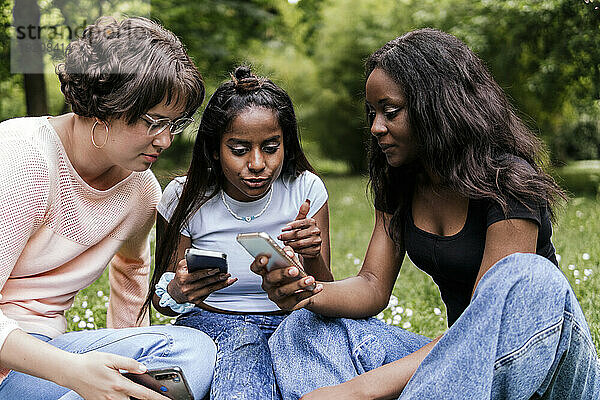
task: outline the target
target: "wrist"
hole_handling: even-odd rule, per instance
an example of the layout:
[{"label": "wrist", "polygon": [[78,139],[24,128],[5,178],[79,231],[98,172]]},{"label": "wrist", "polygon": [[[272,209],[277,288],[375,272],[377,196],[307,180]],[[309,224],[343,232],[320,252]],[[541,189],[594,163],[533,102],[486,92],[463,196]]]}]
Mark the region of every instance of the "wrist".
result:
[{"label": "wrist", "polygon": [[182,299],[181,293],[176,286],[175,280],[171,279],[170,281],[169,279],[166,288],[166,293],[174,299],[177,303],[181,304],[186,303],[187,299],[183,298]]},{"label": "wrist", "polygon": [[82,364],[83,360],[80,354],[72,353],[60,350],[60,357],[54,358],[57,368],[52,368],[53,372],[47,379],[55,383],[60,386],[67,387],[73,390],[72,383],[73,377],[79,375],[84,369]]},{"label": "wrist", "polygon": [[368,379],[363,379],[366,377],[360,375],[352,379],[341,384],[347,388],[350,393],[355,393],[358,398],[366,400],[373,400],[394,399],[398,397],[396,396],[390,397],[380,393],[380,385],[373,384],[372,382],[368,382]]},{"label": "wrist", "polygon": [[159,306],[164,308],[169,307],[174,313],[181,314],[189,311],[195,307],[195,304],[187,302],[181,303],[177,302],[169,293],[168,288],[169,285],[173,280],[175,273],[171,272],[165,272],[161,277],[159,281],[155,286],[155,292],[159,299]]}]

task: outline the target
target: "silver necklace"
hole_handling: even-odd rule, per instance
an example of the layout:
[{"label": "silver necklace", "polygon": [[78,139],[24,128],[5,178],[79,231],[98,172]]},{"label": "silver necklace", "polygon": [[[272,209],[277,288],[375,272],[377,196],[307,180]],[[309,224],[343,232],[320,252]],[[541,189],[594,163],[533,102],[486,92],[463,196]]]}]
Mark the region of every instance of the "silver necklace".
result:
[{"label": "silver necklace", "polygon": [[246,216],[244,217],[240,216],[234,212],[226,201],[223,189],[221,191],[221,198],[224,205],[228,211],[234,218],[238,220],[242,220],[248,222],[248,223],[259,217],[263,214],[270,204],[272,199],[273,190],[271,187],[269,194],[268,200],[262,210],[257,214],[250,216]]}]

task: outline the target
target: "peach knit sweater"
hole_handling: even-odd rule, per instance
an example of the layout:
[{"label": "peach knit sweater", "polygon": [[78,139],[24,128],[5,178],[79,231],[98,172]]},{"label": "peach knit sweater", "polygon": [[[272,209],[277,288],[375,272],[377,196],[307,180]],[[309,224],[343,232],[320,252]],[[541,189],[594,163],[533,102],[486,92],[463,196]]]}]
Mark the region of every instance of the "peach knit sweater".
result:
[{"label": "peach knit sweater", "polygon": [[[107,325],[114,328],[135,326],[137,314],[147,293],[150,261],[149,233],[155,218],[155,207],[160,199],[161,189],[151,171],[135,172],[108,190],[97,190],[85,183],[72,166],[57,134],[49,123],[47,117],[9,119],[0,125],[0,347],[12,329],[19,328],[25,331],[55,337],[65,332],[67,326],[64,311],[70,308],[78,291],[94,282],[109,264],[110,297],[107,315]],[[142,324],[148,325],[147,317]]]}]

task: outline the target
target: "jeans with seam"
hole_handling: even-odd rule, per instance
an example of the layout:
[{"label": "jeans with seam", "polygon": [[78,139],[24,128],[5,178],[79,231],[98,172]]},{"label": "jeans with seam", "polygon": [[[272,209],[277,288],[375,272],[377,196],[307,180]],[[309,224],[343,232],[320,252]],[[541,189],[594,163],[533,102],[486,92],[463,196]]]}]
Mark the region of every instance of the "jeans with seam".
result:
[{"label": "jeans with seam", "polygon": [[[42,335],[32,334],[34,336],[58,348],[73,353],[84,353],[96,351],[121,355],[135,359],[150,369],[178,366],[181,368],[195,398],[200,400],[208,392],[212,379],[216,350],[213,341],[203,333],[189,328],[166,325],[154,325],[156,326],[113,329],[104,329],[69,332],[52,339]],[[57,400],[78,400],[83,399],[76,392],[46,380],[12,370],[0,385],[0,399]]]},{"label": "jeans with seam", "polygon": [[[469,305],[457,321],[452,325],[422,362],[404,389],[399,399],[510,399],[540,399],[555,400],[600,398],[600,366],[586,321],[574,294],[562,272],[545,258],[532,254],[517,253],[500,260],[482,278]],[[428,343],[429,339],[371,318],[360,320],[323,317],[306,310],[299,310],[291,314],[270,339],[275,374],[283,399],[296,399],[317,388],[342,383],[360,374],[403,357]]]},{"label": "jeans with seam", "polygon": [[216,313],[196,308],[190,312],[182,315],[177,319],[176,324],[196,328],[208,334],[215,342],[217,346],[217,356],[213,381],[210,392],[210,399],[221,400],[235,399],[242,400],[257,400],[280,399],[275,382],[268,342],[270,336],[287,315],[249,314],[239,315]]}]

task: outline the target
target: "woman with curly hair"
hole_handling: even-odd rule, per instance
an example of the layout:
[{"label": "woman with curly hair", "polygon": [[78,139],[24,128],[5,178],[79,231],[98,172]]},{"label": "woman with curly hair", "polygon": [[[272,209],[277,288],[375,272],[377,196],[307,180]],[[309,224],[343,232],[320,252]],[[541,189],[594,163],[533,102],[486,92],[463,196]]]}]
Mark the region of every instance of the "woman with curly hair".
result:
[{"label": "woman with curly hair", "polygon": [[[184,327],[149,326],[149,314],[136,318],[147,294],[150,265],[149,234],[154,222],[161,189],[149,167],[171,143],[173,135],[182,132],[203,100],[204,86],[201,76],[178,39],[158,24],[143,18],[129,18],[120,22],[103,17],[85,29],[82,37],[68,46],[65,62],[57,67],[62,92],[74,112],[56,117],[17,118],[0,123],[0,174],[2,181],[0,197],[0,363],[4,379],[0,385],[0,399],[45,399],[166,399],[162,395],[126,379],[120,372],[143,373],[146,369],[178,366],[182,369],[196,398],[201,398],[207,393],[212,377],[216,349],[211,339],[200,331]],[[67,323],[64,314],[71,306],[76,294],[101,276],[109,263],[110,298],[107,313],[107,329],[65,333]]]},{"label": "woman with curly hair", "polygon": [[[362,268],[356,277],[325,284],[318,294],[303,291],[303,281],[289,282],[290,270],[264,271],[264,257],[257,258],[252,268],[263,277],[263,287],[282,309],[305,308],[289,315],[270,340],[276,377],[284,399],[363,399],[386,398],[419,399],[597,399],[600,393],[599,366],[589,329],[573,291],[559,269],[552,240],[551,209],[564,195],[557,185],[539,166],[541,144],[520,120],[481,60],[456,37],[431,28],[411,32],[391,41],[371,55],[366,64],[366,111],[370,128],[370,183],[375,205],[375,226]],[[417,267],[428,273],[437,284],[447,310],[449,330],[433,340],[371,318],[385,308],[406,253]]]}]

